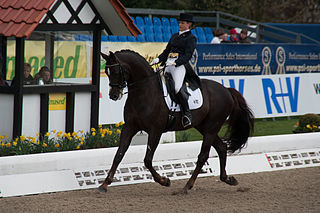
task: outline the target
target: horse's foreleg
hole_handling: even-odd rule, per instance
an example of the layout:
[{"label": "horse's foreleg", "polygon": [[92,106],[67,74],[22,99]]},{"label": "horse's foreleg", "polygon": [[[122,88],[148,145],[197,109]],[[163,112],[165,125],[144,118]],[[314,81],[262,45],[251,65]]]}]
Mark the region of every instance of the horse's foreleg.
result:
[{"label": "horse's foreleg", "polygon": [[159,143],[159,142],[161,135],[162,134],[149,134],[148,140],[147,149],[144,161],[146,168],[148,168],[153,177],[155,181],[156,182],[163,186],[170,186],[170,179],[165,177],[161,177],[152,166],[152,160],[156,149]]},{"label": "horse's foreleg", "polygon": [[194,186],[195,181],[203,166],[207,160],[208,159],[211,146],[214,136],[207,134],[205,135],[204,136],[203,141],[200,153],[198,156],[196,167],[192,175],[183,189],[183,192],[186,193]]},{"label": "horse's foreleg", "polygon": [[226,165],[227,155],[227,144],[223,143],[219,136],[216,136],[216,138],[213,143],[212,145],[218,153],[220,165],[220,180],[230,185],[237,185],[238,183],[236,179],[232,176],[228,176],[225,169]]},{"label": "horse's foreleg", "polygon": [[107,191],[107,186],[111,184],[113,180],[114,175],[118,166],[123,158],[130,144],[132,137],[138,132],[134,130],[125,125],[124,124],[120,138],[120,142],[118,149],[114,158],[113,163],[110,170],[109,171],[107,176],[102,185],[100,185],[98,189],[105,192]]}]

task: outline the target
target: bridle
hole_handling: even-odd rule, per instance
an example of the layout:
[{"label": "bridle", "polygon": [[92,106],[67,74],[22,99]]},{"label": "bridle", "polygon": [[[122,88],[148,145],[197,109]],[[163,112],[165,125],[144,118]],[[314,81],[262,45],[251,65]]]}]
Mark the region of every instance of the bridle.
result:
[{"label": "bridle", "polygon": [[[106,68],[110,69],[110,68],[119,66],[120,76],[119,83],[109,83],[109,86],[112,87],[116,87],[120,89],[120,90],[124,89],[127,85],[125,77],[125,74],[123,73],[127,72],[122,66],[118,60],[117,59],[117,63],[115,64],[110,65],[106,65]],[[109,74],[107,73],[106,73],[107,75]]]}]

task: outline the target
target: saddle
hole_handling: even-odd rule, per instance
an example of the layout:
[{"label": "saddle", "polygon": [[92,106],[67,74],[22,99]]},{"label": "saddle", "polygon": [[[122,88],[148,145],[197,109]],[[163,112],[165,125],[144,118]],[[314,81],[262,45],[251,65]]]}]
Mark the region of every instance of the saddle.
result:
[{"label": "saddle", "polygon": [[[166,73],[163,75],[160,74],[160,72],[157,72],[159,77],[159,81],[161,85],[162,90],[165,101],[169,110],[169,118],[167,124],[166,130],[170,129],[175,123],[176,122],[176,118],[174,114],[175,112],[179,112],[181,111],[179,103],[175,93],[174,84],[173,78],[172,77],[170,73]],[[185,79],[182,87],[183,88],[181,88],[185,95],[189,96],[188,100],[189,110],[193,110],[197,109],[201,107],[203,103],[203,99],[200,87],[193,90],[189,87]]]}]

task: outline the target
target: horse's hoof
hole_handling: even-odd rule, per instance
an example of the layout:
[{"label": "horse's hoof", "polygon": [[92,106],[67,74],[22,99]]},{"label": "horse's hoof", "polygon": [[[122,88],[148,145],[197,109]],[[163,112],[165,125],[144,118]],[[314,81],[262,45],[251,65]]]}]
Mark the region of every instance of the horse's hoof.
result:
[{"label": "horse's hoof", "polygon": [[224,180],[224,182],[230,185],[234,186],[238,185],[238,181],[232,176],[228,176],[226,180]]},{"label": "horse's hoof", "polygon": [[170,179],[165,177],[162,178],[165,180],[165,184],[164,182],[163,186],[170,187],[171,183]]},{"label": "horse's hoof", "polygon": [[107,186],[103,186],[105,185],[103,184],[101,185],[96,189],[100,192],[102,192],[106,193],[107,191]]}]

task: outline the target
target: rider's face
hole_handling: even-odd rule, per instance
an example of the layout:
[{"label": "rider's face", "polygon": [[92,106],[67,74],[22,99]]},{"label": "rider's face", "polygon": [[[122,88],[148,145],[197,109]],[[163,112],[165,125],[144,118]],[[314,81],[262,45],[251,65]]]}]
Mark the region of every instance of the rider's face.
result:
[{"label": "rider's face", "polygon": [[191,22],[181,21],[179,21],[179,31],[184,31],[190,29],[190,28],[192,24]]}]

